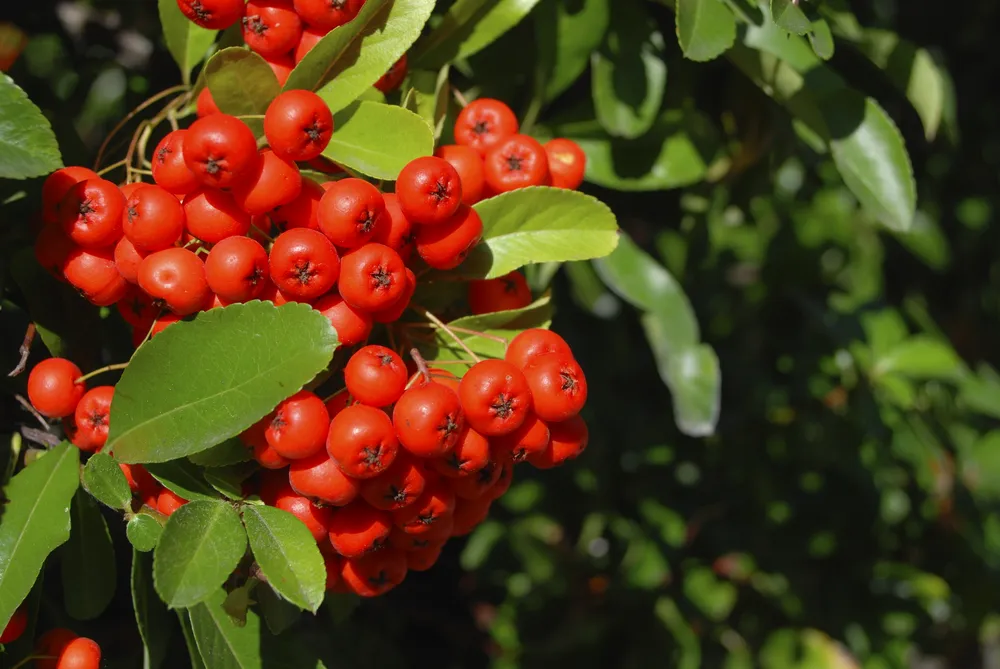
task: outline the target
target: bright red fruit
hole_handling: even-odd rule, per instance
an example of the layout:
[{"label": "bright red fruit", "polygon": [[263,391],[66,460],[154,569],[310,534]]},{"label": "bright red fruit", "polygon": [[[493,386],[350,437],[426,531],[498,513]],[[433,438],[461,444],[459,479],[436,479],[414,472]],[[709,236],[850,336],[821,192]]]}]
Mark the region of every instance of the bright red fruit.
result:
[{"label": "bright red fruit", "polygon": [[471,206],[483,199],[485,186],[485,174],[482,157],[479,152],[469,146],[455,145],[439,146],[434,155],[449,162],[459,175],[462,188],[462,203]]},{"label": "bright red fruit", "polygon": [[325,102],[317,95],[310,91],[296,89],[281,93],[269,104],[264,117],[264,131],[269,145],[276,154],[295,161],[307,161],[319,156],[329,143],[334,126],[333,116]]},{"label": "bright red fruit", "polygon": [[484,161],[485,173],[487,185],[497,194],[531,186],[544,185],[550,181],[547,152],[538,141],[528,135],[513,135],[494,146],[486,155]]},{"label": "bright red fruit", "polygon": [[183,140],[183,157],[186,165],[202,184],[221,189],[228,189],[241,178],[252,173],[260,159],[254,134],[241,120],[231,115],[219,113],[196,120],[187,130]]},{"label": "bright red fruit", "polygon": [[402,296],[407,286],[406,268],[398,253],[386,246],[375,243],[370,243],[347,253],[343,258],[339,290],[343,299],[357,309],[371,313],[390,307]]},{"label": "bright red fruit", "polygon": [[372,315],[354,308],[349,304],[337,293],[332,293],[317,300],[313,305],[316,310],[321,312],[330,322],[338,336],[338,340],[341,346],[353,346],[366,340],[370,334],[373,326]]},{"label": "bright red fruit", "polygon": [[320,202],[325,192],[321,185],[310,179],[303,178],[300,193],[296,198],[285,204],[276,207],[269,213],[270,221],[282,231],[294,228],[307,228],[318,230],[319,226],[317,216]]},{"label": "bright red fruit", "polygon": [[233,185],[231,191],[235,201],[243,211],[251,215],[260,215],[293,201],[302,190],[302,179],[298,168],[292,160],[278,155],[271,150],[262,150],[260,154],[260,160],[255,170],[249,173]]},{"label": "bright red fruit", "polygon": [[302,32],[302,21],[293,8],[291,0],[249,0],[246,5],[242,23],[243,39],[250,48],[266,58],[285,55],[292,51],[299,42]]},{"label": "bright red fruit", "polygon": [[530,388],[534,403],[534,410],[538,417],[548,422],[557,422],[566,420],[579,413],[586,402],[588,389],[584,373],[574,358],[565,355],[551,354],[537,358],[524,367],[524,375]]},{"label": "bright red fruit", "polygon": [[74,413],[76,407],[86,391],[85,384],[75,382],[83,374],[77,365],[64,358],[50,358],[37,363],[29,375],[27,386],[28,399],[33,407],[44,416],[51,418],[61,418]]},{"label": "bright red fruit", "polygon": [[548,448],[538,453],[530,454],[526,459],[534,466],[543,469],[552,468],[577,457],[586,449],[589,439],[589,432],[586,422],[579,416],[574,416],[564,421],[547,424],[551,434],[551,439]]},{"label": "bright red fruit", "polygon": [[230,193],[211,188],[199,188],[187,195],[183,201],[187,229],[191,235],[204,242],[213,244],[229,237],[245,235],[250,229],[251,217],[237,203]]},{"label": "bright red fruit", "polygon": [[404,508],[414,502],[422,493],[426,485],[426,478],[422,462],[404,452],[397,455],[393,463],[387,470],[375,477],[364,481],[361,487],[361,496],[372,506],[380,510],[393,511]]},{"label": "bright red fruit", "polygon": [[399,444],[393,428],[393,423],[385,413],[378,409],[360,404],[356,404],[343,409],[330,423],[327,444],[328,453],[348,476],[359,479],[373,478],[388,469],[397,455]]},{"label": "bright red fruit", "polygon": [[378,345],[369,345],[358,350],[352,355],[344,369],[344,374],[347,390],[358,401],[371,407],[385,407],[394,403],[403,392],[408,378],[408,373],[401,357],[391,349]]},{"label": "bright red fruit", "polygon": [[243,0],[177,0],[178,5],[184,15],[191,21],[204,28],[212,30],[221,30],[229,27],[243,16],[244,6]]},{"label": "bright red fruit", "polygon": [[514,462],[522,462],[532,455],[543,452],[548,446],[550,439],[550,431],[548,425],[533,413],[529,413],[524,422],[517,429],[510,433],[494,439],[494,443],[499,450],[509,452]]},{"label": "bright red fruit", "polygon": [[207,85],[199,93],[196,100],[196,114],[199,119],[214,113],[220,113],[220,110],[215,102],[211,92]]},{"label": "bright red fruit", "polygon": [[112,249],[88,249],[76,248],[70,251],[62,267],[62,273],[66,280],[84,295],[86,299],[96,306],[111,306],[125,295],[128,284],[118,271]]},{"label": "bright red fruit", "polygon": [[473,475],[487,465],[490,458],[490,443],[483,435],[466,425],[462,432],[454,449],[448,454],[442,458],[431,461],[433,468],[440,474],[449,478],[461,478]]},{"label": "bright red fruit", "polygon": [[341,577],[347,589],[357,595],[364,597],[372,597],[384,594],[398,585],[405,579],[407,572],[407,558],[402,551],[388,549],[377,551],[369,555],[344,561],[341,571]]},{"label": "bright red fruit", "polygon": [[149,295],[162,303],[177,315],[184,316],[200,311],[211,298],[211,292],[206,277],[204,264],[197,254],[187,249],[177,247],[156,252],[146,257],[139,266],[139,285]]},{"label": "bright red fruit", "polygon": [[515,270],[503,276],[495,279],[469,281],[468,289],[468,300],[471,313],[475,315],[518,309],[528,306],[532,300],[531,291],[523,274]]},{"label": "bright red fruit", "polygon": [[302,301],[314,300],[333,288],[341,274],[341,261],[333,244],[322,233],[305,228],[297,228],[281,233],[273,244],[269,258],[271,279],[287,298]]},{"label": "bright red fruit", "polygon": [[187,129],[178,129],[167,134],[155,148],[152,161],[152,174],[154,182],[174,195],[181,196],[188,194],[199,187],[200,182],[184,161],[184,139],[187,133]]},{"label": "bright red fruit", "polygon": [[512,432],[523,423],[532,406],[532,394],[524,374],[517,367],[503,360],[484,360],[471,367],[460,382],[459,395],[467,423],[485,436],[499,436]]},{"label": "bright red fruit", "polygon": [[347,178],[336,182],[328,187],[320,202],[317,218],[320,229],[336,246],[347,249],[357,248],[372,240],[379,228],[390,224],[382,195],[376,187],[364,180],[355,178]]},{"label": "bright red fruit", "polygon": [[325,33],[350,21],[356,16],[364,4],[364,0],[293,0],[294,8],[299,15],[312,29]]},{"label": "bright red fruit", "polygon": [[100,179],[99,175],[91,169],[80,166],[67,166],[52,172],[44,181],[41,192],[42,204],[42,220],[47,224],[58,223],[57,207],[62,200],[72,187],[78,183],[90,179]]},{"label": "bright red fruit", "polygon": [[210,289],[222,300],[229,303],[243,302],[260,297],[269,281],[268,257],[264,248],[256,241],[247,237],[229,237],[216,244],[209,253],[205,262],[206,278]]},{"label": "bright red fruit", "polygon": [[384,222],[376,226],[376,231],[373,237],[372,241],[388,246],[397,252],[405,263],[410,257],[413,250],[413,243],[412,224],[403,212],[399,204],[398,198],[395,193],[384,193],[383,197],[385,208],[388,216]]},{"label": "bright red fruit", "polygon": [[124,233],[138,252],[147,253],[158,251],[174,245],[183,233],[185,225],[185,214],[184,209],[176,196],[158,185],[144,184],[137,188],[130,194],[125,203],[122,225]]},{"label": "bright red fruit", "polygon": [[286,494],[279,496],[272,506],[288,512],[297,517],[307,528],[318,543],[328,540],[328,524],[334,511],[327,506],[318,506],[305,497],[292,494]]},{"label": "bright red fruit", "polygon": [[408,72],[408,62],[407,55],[405,52],[383,75],[374,85],[375,88],[384,93],[390,93],[398,88],[405,78]]},{"label": "bright red fruit", "polygon": [[286,459],[293,460],[306,458],[322,451],[325,444],[330,422],[329,415],[323,402],[319,397],[310,391],[301,390],[280,403],[272,414],[272,418],[265,432],[265,437],[269,446]]},{"label": "bright red fruit", "polygon": [[544,146],[548,161],[549,171],[551,175],[552,185],[555,187],[573,190],[578,189],[584,179],[586,164],[586,155],[578,144],[572,140],[561,138],[549,140]]},{"label": "bright red fruit", "polygon": [[472,208],[462,204],[451,219],[439,225],[427,226],[418,226],[415,237],[415,247],[421,258],[430,266],[436,269],[446,270],[454,268],[461,264],[481,239],[483,231],[483,223],[478,213]]},{"label": "bright red fruit", "polygon": [[98,386],[86,392],[81,398],[74,411],[74,420],[77,430],[72,443],[82,450],[92,452],[100,450],[106,442],[108,434],[110,409],[114,392],[114,386]]},{"label": "bright red fruit", "polygon": [[537,328],[522,331],[509,342],[505,356],[506,360],[522,370],[533,360],[542,356],[550,354],[557,354],[572,357],[572,352],[567,342],[558,334],[549,330]]},{"label": "bright red fruit", "polygon": [[293,461],[289,467],[289,483],[298,494],[333,506],[342,507],[352,503],[360,492],[361,482],[344,474],[335,460],[334,461],[324,450],[310,457]]},{"label": "bright red fruit", "polygon": [[401,170],[395,185],[395,192],[404,215],[412,222],[425,225],[436,225],[446,222],[454,215],[462,200],[462,184],[458,172],[448,161],[432,156],[425,156],[411,161]]},{"label": "bright red fruit", "polygon": [[509,106],[498,100],[487,98],[480,98],[467,104],[457,116],[454,128],[454,135],[457,144],[471,147],[484,155],[495,146],[518,132],[519,124],[516,116]]},{"label": "bright red fruit", "polygon": [[392,528],[392,518],[388,512],[375,509],[364,502],[356,502],[335,512],[329,524],[329,540],[335,551],[342,556],[348,558],[358,558],[385,545]]},{"label": "bright red fruit", "polygon": [[424,382],[414,386],[404,392],[395,405],[393,411],[393,424],[400,442],[405,449],[419,457],[436,458],[445,456],[454,448],[460,438],[464,420],[458,396],[453,390],[439,383],[433,382]]},{"label": "bright red fruit", "polygon": [[393,512],[392,516],[394,524],[408,534],[414,536],[419,536],[432,533],[436,529],[435,525],[453,514],[456,504],[456,498],[450,483],[445,480],[434,479],[427,482],[424,491],[416,501],[402,509]]},{"label": "bright red fruit", "polygon": [[122,233],[122,217],[125,207],[125,199],[118,187],[113,183],[101,178],[94,178],[82,181],[72,186],[59,203],[57,213],[59,222],[67,236],[75,243],[87,249],[105,248],[117,242]]}]

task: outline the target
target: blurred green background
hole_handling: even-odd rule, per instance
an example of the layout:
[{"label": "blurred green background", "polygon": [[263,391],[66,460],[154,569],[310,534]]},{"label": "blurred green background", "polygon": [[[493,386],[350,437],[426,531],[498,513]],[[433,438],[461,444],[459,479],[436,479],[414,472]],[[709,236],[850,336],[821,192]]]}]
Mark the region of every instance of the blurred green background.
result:
[{"label": "blurred green background", "polygon": [[[512,490],[469,540],[452,542],[435,570],[411,576],[391,595],[323,618],[343,666],[408,667],[871,667],[955,668],[1000,666],[1000,349],[994,344],[1000,315],[1000,230],[994,215],[1000,200],[1000,57],[992,50],[1000,9],[993,0],[956,3],[822,0],[804,5],[840,27],[830,67],[883,105],[906,141],[919,194],[917,215],[909,233],[879,226],[844,185],[829,156],[807,145],[788,114],[724,59],[702,64],[685,60],[674,36],[673,12],[661,3],[610,0],[611,19],[584,20],[575,31],[589,65],[543,105],[537,71],[554,39],[546,12],[580,16],[595,0],[542,0],[533,13],[493,45],[454,68],[453,81],[472,94],[503,96],[541,135],[564,134],[609,149],[612,175],[592,175],[584,190],[610,204],[631,240],[610,260],[538,269],[529,276],[538,289],[552,281],[558,311],[552,326],[571,343],[589,377],[591,445],[580,461],[554,471],[518,470]],[[130,108],[181,79],[161,40],[156,10],[145,0],[4,2],[0,17],[21,27],[32,40],[10,73],[52,120],[67,164],[89,164],[105,135]],[[613,139],[601,125],[600,54],[630,42],[622,15],[639,22],[667,76],[658,121],[631,140]],[[81,629],[106,640],[110,666],[134,666],[138,644],[125,580],[115,604],[101,620]],[[678,381],[668,362],[671,328],[690,328],[684,293],[722,373],[716,426],[710,355],[692,358],[695,372]],[[664,171],[681,176],[638,193],[617,189]],[[613,81],[619,99],[648,98],[649,90],[630,91],[628,76]],[[28,422],[16,407],[5,405],[4,420]],[[855,17],[865,40],[849,39],[849,17]],[[660,291],[668,271],[684,291]],[[127,579],[128,552],[120,550],[121,576]],[[636,67],[652,67],[646,53],[637,55]],[[917,65],[937,78],[913,76]]]}]

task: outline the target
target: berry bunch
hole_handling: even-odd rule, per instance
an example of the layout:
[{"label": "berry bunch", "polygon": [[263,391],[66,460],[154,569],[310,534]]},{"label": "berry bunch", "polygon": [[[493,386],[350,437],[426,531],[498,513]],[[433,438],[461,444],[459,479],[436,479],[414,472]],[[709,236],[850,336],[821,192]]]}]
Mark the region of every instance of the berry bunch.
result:
[{"label": "berry bunch", "polygon": [[[81,637],[70,630],[63,628],[54,628],[43,634],[37,641],[34,666],[40,669],[99,669],[102,654],[100,646],[89,638]],[[28,616],[23,604],[14,613],[0,635],[0,644],[12,643],[21,637],[27,627]]]},{"label": "berry bunch", "polygon": [[[365,5],[365,0],[176,0],[180,10],[189,20],[207,29],[226,29],[238,22],[241,22],[243,39],[247,46],[262,57],[275,74],[279,84],[283,86],[292,70],[318,42],[332,30],[353,20]],[[408,72],[405,53],[377,83],[376,87],[387,93],[398,87]],[[207,87],[199,95],[199,104],[215,106]]]},{"label": "berry bunch", "polygon": [[[66,167],[52,174],[43,185],[43,228],[35,247],[40,264],[99,306],[115,305],[132,328],[136,347],[176,322],[201,311],[252,300],[307,303],[330,320],[342,347],[357,347],[343,369],[345,389],[326,400],[307,389],[293,394],[240,436],[261,469],[243,491],[298,517],[313,534],[326,557],[329,587],[372,597],[397,585],[409,570],[430,569],[448,538],[468,534],[509,486],[516,462],[547,469],[577,456],[587,446],[588,428],[579,414],[587,398],[587,382],[566,341],[548,330],[526,330],[508,343],[504,359],[473,360],[461,380],[446,369],[428,367],[415,348],[408,363],[392,348],[367,343],[376,324],[394,325],[409,310],[447,326],[411,301],[417,287],[417,271],[455,269],[481,240],[484,225],[472,205],[489,195],[533,185],[577,188],[583,176],[583,153],[572,143],[557,139],[545,146],[521,134],[510,107],[489,98],[470,103],[457,117],[454,144],[406,164],[389,193],[362,179],[345,175],[321,184],[301,176],[299,164],[313,164],[331,139],[334,118],[321,98],[314,93],[293,89],[274,98],[262,120],[267,148],[259,149],[252,130],[238,118],[204,108],[190,127],[169,132],[154,150],[150,183],[113,184],[85,167]],[[28,379],[28,400],[41,415],[61,419],[71,442],[86,452],[101,451],[107,439],[114,386],[86,387],[87,376],[69,359],[51,358],[35,366]],[[468,282],[469,312],[480,314],[526,307],[533,298],[523,275],[513,272],[497,279]],[[187,502],[153,478],[141,465],[120,464],[136,501],[168,516]]]}]

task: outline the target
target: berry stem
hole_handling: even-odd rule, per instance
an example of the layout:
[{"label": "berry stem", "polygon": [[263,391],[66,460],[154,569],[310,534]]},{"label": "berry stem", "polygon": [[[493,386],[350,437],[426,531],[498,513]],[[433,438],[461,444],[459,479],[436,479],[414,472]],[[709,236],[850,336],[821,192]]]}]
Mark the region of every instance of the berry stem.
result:
[{"label": "berry stem", "polygon": [[425,308],[411,304],[410,308],[414,310],[447,334],[477,363],[482,361],[455,332],[455,331]]},{"label": "berry stem", "polygon": [[469,102],[463,93],[456,87],[452,86],[452,93],[455,99],[462,108],[466,107]]},{"label": "berry stem", "polygon": [[11,667],[11,669],[20,669],[27,666],[32,662],[36,660],[49,659],[59,659],[54,656],[50,655],[33,654],[26,657],[16,664]]},{"label": "berry stem", "polygon": [[127,367],[129,363],[119,363],[108,365],[78,377],[75,381],[75,383],[81,383],[86,380],[103,373],[110,371],[123,370]]},{"label": "berry stem", "polygon": [[25,370],[30,352],[31,345],[36,333],[36,327],[34,323],[30,322],[27,327],[22,343],[19,349],[20,358],[18,363],[14,369],[8,375],[10,378],[21,374]]},{"label": "berry stem", "polygon": [[[506,345],[510,342],[507,339],[498,335],[493,335],[483,332],[466,328],[452,326],[448,326],[453,332],[467,334],[487,339]],[[432,323],[410,323],[409,327],[416,327],[438,329],[438,326]]]},{"label": "berry stem", "polygon": [[107,149],[112,138],[130,121],[138,114],[150,106],[174,93],[188,90],[187,85],[178,85],[164,90],[140,103],[137,107],[127,114],[111,131],[106,137],[99,149],[94,165],[94,169],[97,170],[103,159],[104,153]]},{"label": "berry stem", "polygon": [[417,348],[412,348],[409,353],[411,358],[414,360],[419,372],[428,384],[431,380],[431,375],[426,361]]}]

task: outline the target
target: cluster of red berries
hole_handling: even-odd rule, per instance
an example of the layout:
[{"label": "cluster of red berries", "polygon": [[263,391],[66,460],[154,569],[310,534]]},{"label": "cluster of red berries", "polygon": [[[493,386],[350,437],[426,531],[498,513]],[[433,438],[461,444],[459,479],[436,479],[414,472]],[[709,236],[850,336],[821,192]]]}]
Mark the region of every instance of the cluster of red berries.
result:
[{"label": "cluster of red berries", "polygon": [[[42,635],[36,645],[36,658],[34,666],[38,669],[99,669],[102,655],[100,646],[94,641],[85,637],[81,637],[70,630],[63,628],[54,628]],[[23,605],[17,609],[0,635],[0,644],[9,644],[20,638],[28,625],[28,615]]]},{"label": "cluster of red berries", "polygon": [[[274,72],[280,85],[284,85],[291,71],[320,40],[332,30],[353,20],[365,5],[365,0],[176,0],[180,10],[191,21],[207,29],[219,30],[228,28],[237,22],[241,23],[244,42],[265,60]],[[375,85],[385,93],[399,86],[408,71],[405,53]],[[198,101],[203,97],[210,99],[210,94],[204,89]]]}]

